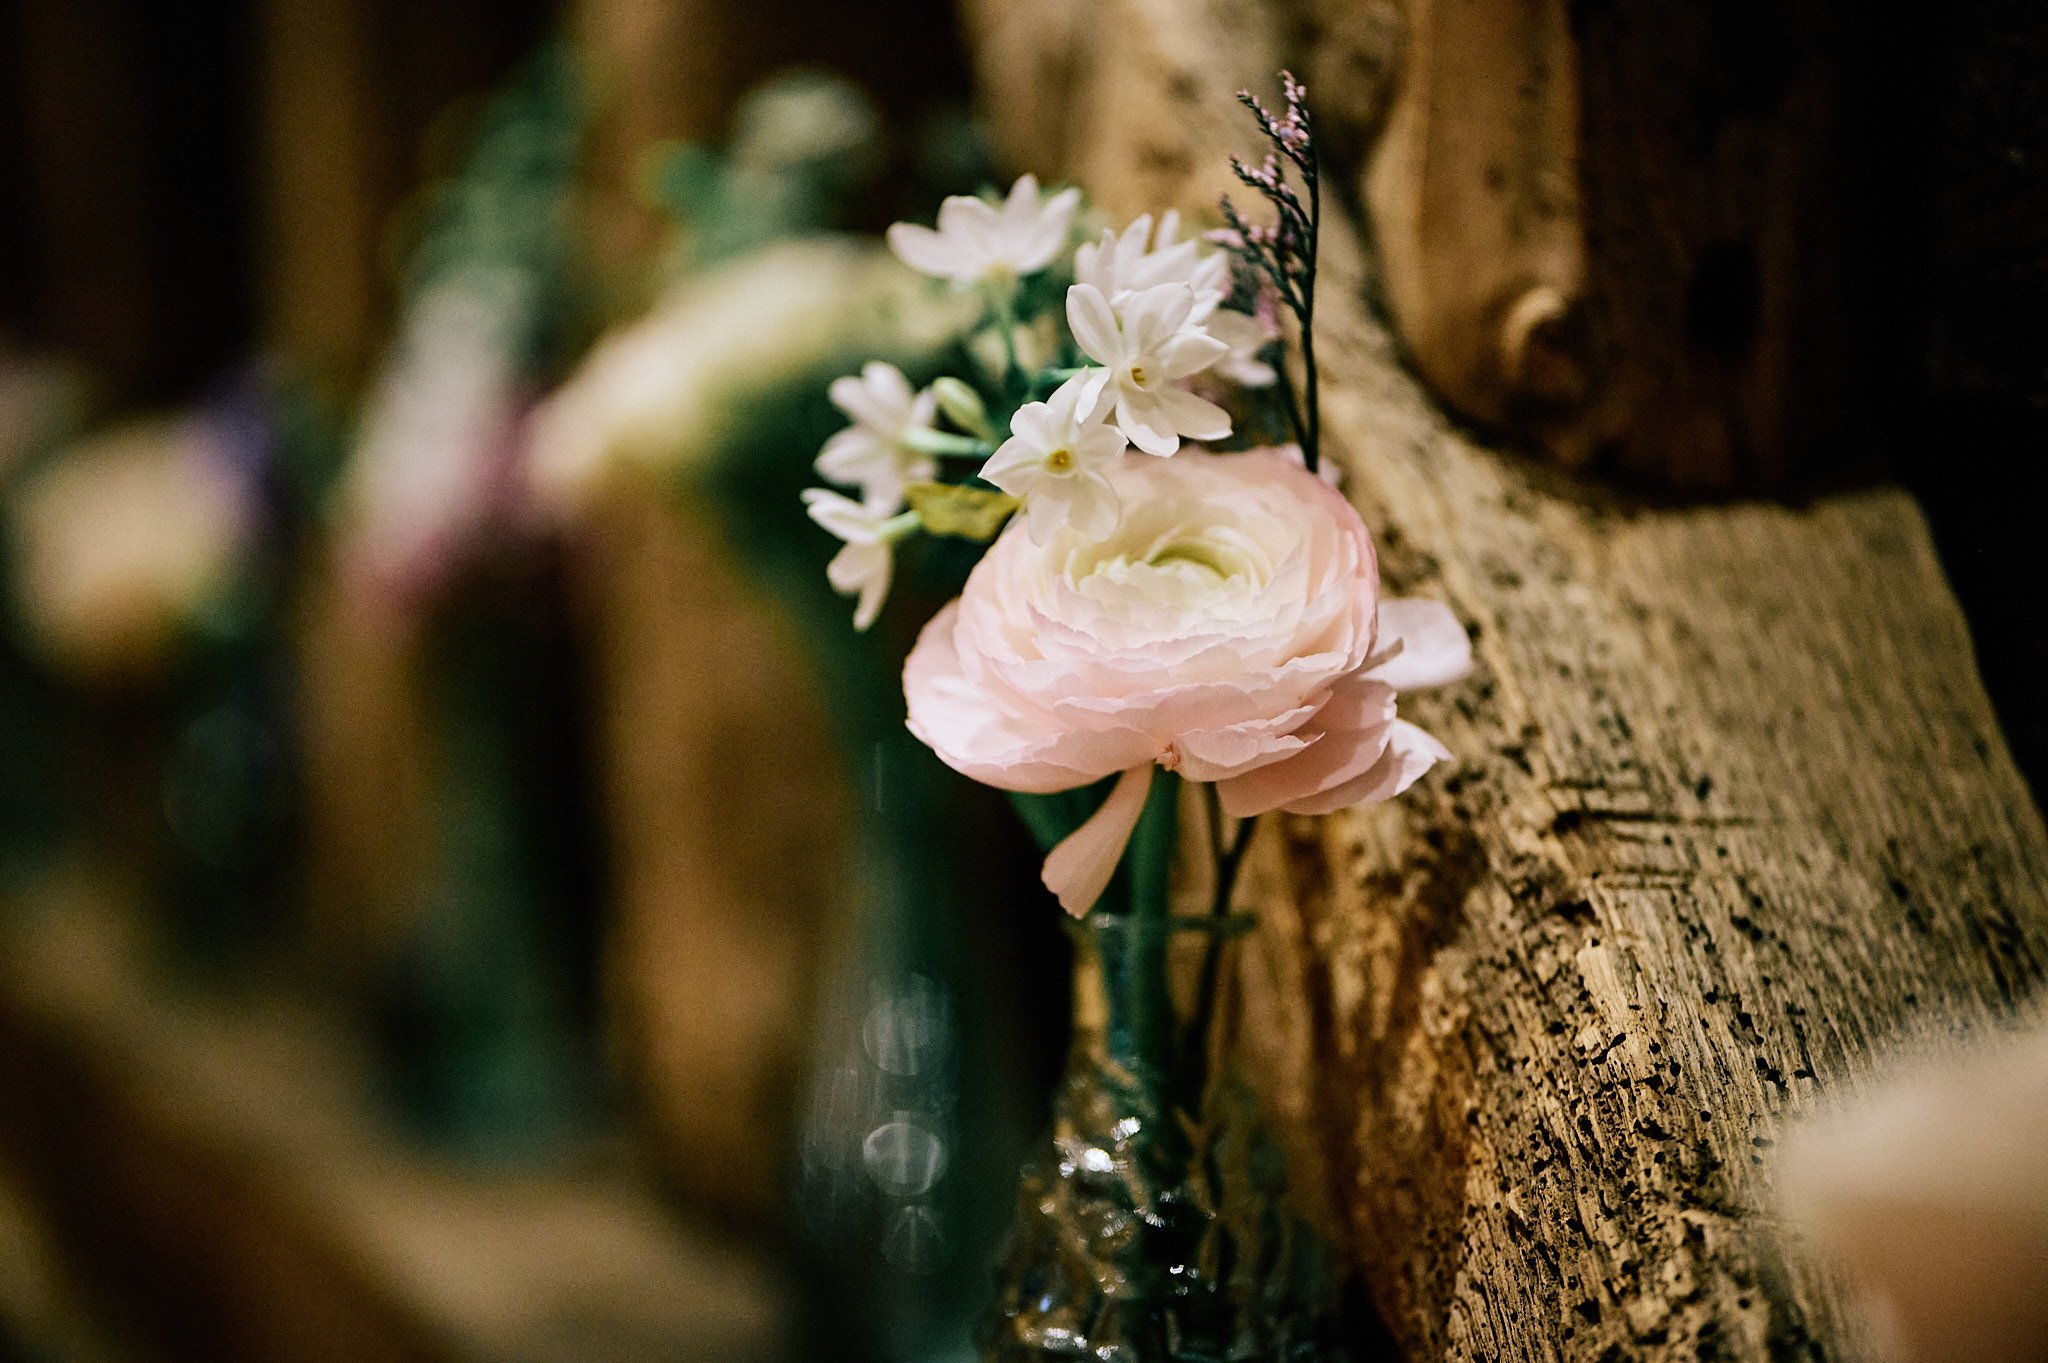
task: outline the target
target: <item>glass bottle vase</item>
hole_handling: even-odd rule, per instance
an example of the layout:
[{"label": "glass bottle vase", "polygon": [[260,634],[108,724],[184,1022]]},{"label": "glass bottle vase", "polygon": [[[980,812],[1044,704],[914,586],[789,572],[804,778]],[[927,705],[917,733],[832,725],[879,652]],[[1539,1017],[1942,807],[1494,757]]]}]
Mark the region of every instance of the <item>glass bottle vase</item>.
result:
[{"label": "glass bottle vase", "polygon": [[991,1363],[1084,1358],[1106,1363],[1237,1363],[1343,1359],[1339,1272],[1327,1243],[1287,1200],[1285,1159],[1234,1059],[1236,954],[1251,919],[1096,913],[1075,924],[1074,1034],[1047,1144],[1023,1173],[1016,1230],[1000,1270],[997,1305],[983,1332],[983,1357]]}]

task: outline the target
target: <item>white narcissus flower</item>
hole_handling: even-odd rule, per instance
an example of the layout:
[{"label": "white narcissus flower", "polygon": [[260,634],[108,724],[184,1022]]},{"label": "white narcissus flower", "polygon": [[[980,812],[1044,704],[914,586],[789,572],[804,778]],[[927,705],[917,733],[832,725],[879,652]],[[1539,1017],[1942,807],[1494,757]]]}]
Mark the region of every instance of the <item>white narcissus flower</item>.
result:
[{"label": "white narcissus flower", "polygon": [[831,401],[855,423],[828,439],[814,464],[818,473],[829,481],[862,489],[863,501],[886,517],[901,508],[905,486],[935,478],[936,459],[906,443],[914,432],[932,430],[937,404],[933,392],[914,393],[901,371],[888,363],[872,362],[864,366],[859,377],[843,377],[832,382],[828,390]]},{"label": "white narcissus flower", "polygon": [[855,629],[865,631],[877,617],[891,584],[893,564],[892,543],[910,528],[910,517],[855,500],[826,489],[814,488],[803,491],[803,501],[812,520],[844,542],[842,547],[826,567],[830,585],[840,594],[858,596],[854,620]]},{"label": "white narcissus flower", "polygon": [[1080,349],[1108,370],[1103,380],[1114,394],[1114,420],[1133,445],[1151,455],[1171,455],[1179,448],[1181,437],[1211,441],[1231,434],[1229,415],[1221,408],[1174,384],[1216,363],[1230,348],[1189,321],[1196,301],[1188,285],[1169,282],[1132,294],[1117,308],[1097,286],[1078,283],[1067,290],[1067,317]]},{"label": "white narcissus flower", "polygon": [[1081,245],[1075,253],[1075,279],[1098,288],[1114,305],[1121,306],[1125,296],[1169,283],[1186,283],[1195,295],[1190,321],[1201,322],[1220,305],[1229,288],[1229,259],[1221,251],[1203,255],[1196,240],[1180,241],[1178,212],[1169,211],[1161,218],[1155,235],[1150,214],[1139,217],[1119,235],[1105,229],[1099,242]]},{"label": "white narcissus flower", "polygon": [[910,223],[897,223],[888,228],[887,241],[897,256],[914,269],[964,287],[984,283],[1003,287],[1046,268],[1062,252],[1079,199],[1079,190],[1070,188],[1041,201],[1037,179],[1027,174],[1016,182],[1000,208],[973,196],[951,196],[942,203],[937,219],[937,230]]},{"label": "white narcissus flower", "polygon": [[1063,525],[1092,540],[1113,533],[1121,516],[1120,502],[1104,471],[1122,455],[1127,443],[1124,434],[1103,422],[1105,388],[1100,371],[1088,371],[1069,378],[1046,401],[1026,404],[1014,414],[1011,434],[981,470],[981,476],[999,489],[1024,501],[1030,538],[1045,545]]}]

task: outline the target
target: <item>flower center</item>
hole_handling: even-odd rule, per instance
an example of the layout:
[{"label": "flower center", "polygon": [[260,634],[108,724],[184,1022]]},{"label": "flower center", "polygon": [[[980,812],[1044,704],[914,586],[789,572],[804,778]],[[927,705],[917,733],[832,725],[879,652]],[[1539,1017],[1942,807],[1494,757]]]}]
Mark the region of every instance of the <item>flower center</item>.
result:
[{"label": "flower center", "polygon": [[1146,560],[1147,566],[1158,568],[1170,568],[1176,565],[1184,565],[1209,572],[1219,579],[1231,577],[1235,567],[1213,546],[1196,539],[1174,540],[1156,551]]},{"label": "flower center", "polygon": [[1143,389],[1147,382],[1147,373],[1142,363],[1132,363],[1128,369],[1128,375],[1133,386]]},{"label": "flower center", "polygon": [[1045,456],[1044,465],[1050,472],[1064,474],[1073,467],[1073,456],[1067,447],[1060,447],[1051,451]]}]

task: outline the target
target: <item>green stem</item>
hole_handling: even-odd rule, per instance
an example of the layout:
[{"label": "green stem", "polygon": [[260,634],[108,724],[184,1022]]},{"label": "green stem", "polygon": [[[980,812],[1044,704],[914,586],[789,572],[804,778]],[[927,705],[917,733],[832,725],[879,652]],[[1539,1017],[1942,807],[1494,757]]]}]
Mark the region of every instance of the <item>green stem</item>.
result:
[{"label": "green stem", "polygon": [[1241,821],[1227,849],[1224,845],[1220,801],[1213,783],[1204,788],[1210,831],[1210,849],[1215,861],[1215,884],[1210,916],[1215,930],[1206,946],[1194,1003],[1182,1041],[1183,1067],[1186,1101],[1191,1108],[1200,1105],[1206,1081],[1206,1049],[1214,1012],[1224,941],[1222,922],[1229,914],[1238,872],[1256,823],[1256,816]]},{"label": "green stem", "polygon": [[1139,1078],[1157,1098],[1164,1098],[1162,1087],[1173,1073],[1174,1014],[1167,961],[1170,932],[1169,874],[1177,832],[1180,779],[1170,772],[1157,771],[1126,856],[1130,890],[1131,957],[1126,982],[1133,1059],[1138,1062]]},{"label": "green stem", "polygon": [[993,453],[994,446],[990,442],[972,437],[925,428],[906,431],[901,438],[904,445],[919,452],[942,456],[985,457]]},{"label": "green stem", "polygon": [[1004,388],[1006,393],[1016,393],[1022,376],[1015,340],[1016,322],[1013,291],[998,285],[989,287],[989,304],[1001,337],[1005,359]]}]

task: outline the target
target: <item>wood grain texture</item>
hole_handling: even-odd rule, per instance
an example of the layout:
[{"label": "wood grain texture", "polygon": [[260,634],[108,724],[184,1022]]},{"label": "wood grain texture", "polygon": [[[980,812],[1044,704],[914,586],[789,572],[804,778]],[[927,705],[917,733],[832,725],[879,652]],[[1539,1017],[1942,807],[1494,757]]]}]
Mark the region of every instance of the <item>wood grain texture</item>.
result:
[{"label": "wood grain texture", "polygon": [[1586,342],[1587,240],[1579,197],[1580,107],[1578,54],[1564,0],[1413,0],[1401,8],[1404,34],[1395,52],[1400,77],[1361,188],[1373,222],[1387,303],[1415,363],[1448,401],[1470,418],[1543,441],[1576,461],[1591,437]]},{"label": "wood grain texture", "polygon": [[[1885,208],[1862,199],[1856,101],[1879,105],[1897,96],[1862,60],[1859,31],[1819,0],[1771,7],[1698,0],[1656,8],[1523,0],[1403,0],[1398,5],[1398,68],[1375,155],[1363,164],[1362,191],[1381,259],[1387,303],[1417,370],[1456,413],[1572,467],[1590,464],[1644,483],[1745,490],[1810,486],[1860,457],[1857,395],[1868,395],[1872,357],[1862,347],[1857,309],[1895,318],[1897,274],[1871,271]],[[1311,5],[1324,44],[1355,45],[1359,19],[1387,8],[1386,0],[1323,0]],[[1363,29],[1375,48],[1387,24]]]},{"label": "wood grain texture", "polygon": [[[1402,704],[1459,755],[1401,802],[1367,812],[1276,823],[1261,835],[1246,888],[1263,921],[1243,980],[1274,1111],[1293,1122],[1303,1179],[1338,1205],[1351,1257],[1408,1357],[1421,1360],[1832,1359],[1862,1356],[1832,1281],[1775,1235],[1770,1154],[1784,1117],[1859,1081],[1882,1053],[2000,1025],[2038,991],[2048,951],[2048,835],[2017,776],[1978,682],[1967,634],[1912,501],[1882,487],[1789,507],[1755,502],[1660,510],[1631,504],[1476,443],[1457,430],[1400,362],[1394,340],[1364,305],[1369,261],[1341,223],[1326,242],[1325,426],[1351,495],[1379,536],[1388,590],[1444,598],[1473,630],[1479,667],[1471,682]],[[1034,101],[1094,112],[1062,154],[1112,215],[1210,202],[1214,168],[1244,137],[1213,117],[1240,83],[1262,88],[1283,45],[1258,38],[1248,7],[1172,0],[1104,0],[1077,40],[1118,46],[1112,89],[1041,90]],[[1045,57],[1036,70],[1088,69]]]}]

